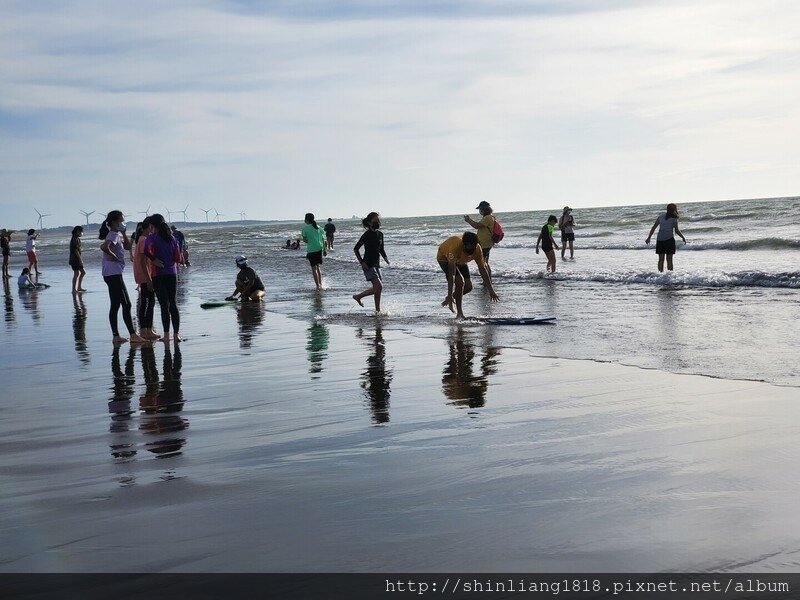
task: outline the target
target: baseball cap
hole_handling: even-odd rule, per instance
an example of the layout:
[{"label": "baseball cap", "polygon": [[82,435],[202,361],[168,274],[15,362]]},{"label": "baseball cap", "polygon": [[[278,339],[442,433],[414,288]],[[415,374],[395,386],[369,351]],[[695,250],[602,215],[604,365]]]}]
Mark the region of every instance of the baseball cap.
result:
[{"label": "baseball cap", "polygon": [[475,208],[478,209],[478,210],[482,208],[490,207],[490,203],[486,201],[481,201],[477,207]]},{"label": "baseball cap", "polygon": [[235,261],[237,265],[246,264],[247,260],[247,257],[243,255],[238,255],[235,257]]}]

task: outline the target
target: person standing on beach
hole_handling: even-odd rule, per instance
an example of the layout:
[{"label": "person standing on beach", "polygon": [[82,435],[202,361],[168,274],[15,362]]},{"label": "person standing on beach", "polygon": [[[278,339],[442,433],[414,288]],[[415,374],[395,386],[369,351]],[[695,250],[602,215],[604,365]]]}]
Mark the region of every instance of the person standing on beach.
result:
[{"label": "person standing on beach", "polygon": [[[477,265],[485,286],[488,291],[492,302],[498,302],[499,298],[494,289],[485,264],[481,247],[478,243],[477,235],[472,232],[466,232],[461,236],[452,236],[440,244],[437,253],[437,262],[446,275],[448,287],[448,293],[442,304],[457,314],[457,319],[465,319],[462,304],[463,296],[469,293],[473,288],[467,263],[474,260]],[[453,311],[454,301],[457,311]]]},{"label": "person standing on beach", "polygon": [[9,271],[8,267],[10,254],[10,243],[12,231],[10,231],[4,228],[5,229],[0,230],[0,246],[2,249],[2,278],[6,280],[10,279]]},{"label": "person standing on beach", "polygon": [[323,230],[319,228],[315,220],[313,213],[306,213],[305,218],[305,224],[301,231],[301,238],[306,244],[307,254],[307,258],[310,264],[312,275],[317,290],[322,290],[322,279],[321,266],[323,262],[323,253],[326,246]]},{"label": "person standing on beach", "polygon": [[559,229],[561,230],[561,239],[562,243],[561,252],[561,257],[563,261],[565,258],[565,251],[568,243],[569,245],[570,255],[570,259],[574,258],[573,242],[575,238],[573,229],[574,225],[574,219],[572,214],[572,210],[569,206],[565,206],[561,217],[558,222]]},{"label": "person standing on beach", "polygon": [[177,241],[180,253],[181,259],[180,263],[185,266],[190,266],[189,260],[188,247],[184,234],[176,228],[176,226],[172,225],[171,229],[173,236]]},{"label": "person standing on beach", "polygon": [[327,249],[332,251],[334,240],[334,235],[336,230],[336,226],[333,223],[331,218],[327,218],[327,223],[324,227],[326,237]]},{"label": "person standing on beach", "polygon": [[[354,247],[354,252],[368,282],[371,282],[371,287],[353,296],[353,300],[363,307],[362,298],[373,294],[376,312],[380,312],[380,302],[382,290],[382,279],[380,269],[380,260],[382,256],[386,264],[390,264],[384,249],[384,234],[379,230],[381,225],[380,216],[377,212],[371,212],[361,221],[366,230]],[[364,246],[364,254],[363,259],[359,250]]]},{"label": "person standing on beach", "polygon": [[124,282],[123,275],[125,263],[125,251],[130,249],[130,241],[127,236],[122,212],[118,210],[108,212],[106,219],[101,225],[98,238],[104,240],[100,248],[103,254],[102,273],[104,280],[107,284],[111,303],[109,317],[114,343],[123,343],[129,340],[119,335],[118,327],[118,312],[122,307],[123,320],[129,333],[131,343],[142,343],[146,341],[135,332],[131,315],[131,302]]},{"label": "person standing on beach", "polygon": [[663,273],[664,267],[664,260],[666,256],[667,268],[669,271],[673,271],[673,257],[676,251],[675,233],[686,243],[686,239],[680,231],[678,225],[679,215],[677,205],[673,203],[669,203],[666,208],[666,213],[659,215],[651,229],[645,243],[650,244],[652,236],[656,229],[659,229],[657,237],[656,252],[658,255],[658,271]]},{"label": "person standing on beach", "polygon": [[86,290],[82,288],[82,282],[85,275],[85,271],[82,259],[82,251],[81,238],[83,231],[83,226],[77,226],[73,228],[69,248],[69,258],[68,262],[73,271],[72,289],[72,293],[85,292]]},{"label": "person standing on beach", "polygon": [[553,238],[553,234],[558,218],[554,215],[550,215],[547,222],[542,228],[536,243],[536,254],[539,254],[539,248],[541,243],[542,249],[547,257],[547,264],[546,271],[549,273],[555,273],[556,269],[556,256],[552,248],[559,249]]},{"label": "person standing on beach", "polygon": [[235,284],[235,291],[225,299],[229,301],[235,300],[238,294],[241,298],[241,302],[260,302],[265,295],[265,287],[262,280],[253,268],[249,267],[247,263],[247,257],[243,255],[239,255],[235,257],[236,266],[239,268]]},{"label": "person standing on beach", "polygon": [[36,240],[40,235],[33,229],[29,229],[27,233],[26,246],[26,252],[29,263],[28,268],[30,272],[35,272],[37,278],[41,273],[38,268],[38,257],[36,249]]},{"label": "person standing on beach", "polygon": [[150,216],[150,221],[155,231],[147,237],[143,251],[154,267],[152,280],[155,292],[160,308],[163,331],[162,341],[166,342],[170,341],[170,326],[173,330],[173,338],[176,343],[182,341],[179,334],[180,322],[180,317],[177,305],[177,279],[178,265],[183,259],[177,242],[163,216],[157,213]]},{"label": "person standing on beach", "polygon": [[145,250],[147,239],[154,232],[154,228],[149,215],[137,227],[136,241],[133,253],[133,266],[134,278],[139,290],[137,314],[141,337],[151,340],[161,337],[153,328],[154,310],[156,301],[154,284],[152,279],[154,266],[146,255]]},{"label": "person standing on beach", "polygon": [[492,236],[495,220],[493,214],[493,210],[488,201],[481,201],[476,208],[482,217],[477,221],[473,220],[469,215],[464,215],[464,220],[477,230],[477,238],[482,250],[485,265],[491,279],[491,267],[489,263],[489,255],[494,245],[494,241]]}]

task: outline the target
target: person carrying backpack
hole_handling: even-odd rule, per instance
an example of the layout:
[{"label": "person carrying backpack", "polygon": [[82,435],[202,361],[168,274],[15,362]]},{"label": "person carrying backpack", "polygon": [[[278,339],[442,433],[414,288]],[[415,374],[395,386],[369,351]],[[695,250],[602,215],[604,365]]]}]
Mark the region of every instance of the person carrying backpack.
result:
[{"label": "person carrying backpack", "polygon": [[503,233],[499,223],[493,215],[493,210],[488,201],[481,201],[476,208],[482,217],[477,221],[473,220],[469,215],[464,215],[464,220],[477,230],[477,235],[479,243],[482,249],[485,265],[491,279],[491,268],[489,264],[489,258],[492,247],[503,238]]}]

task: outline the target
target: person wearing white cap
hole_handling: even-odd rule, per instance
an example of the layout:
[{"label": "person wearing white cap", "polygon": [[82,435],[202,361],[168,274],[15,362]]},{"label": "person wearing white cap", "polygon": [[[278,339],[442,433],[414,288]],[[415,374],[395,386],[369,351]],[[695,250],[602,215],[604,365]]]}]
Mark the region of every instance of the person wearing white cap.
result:
[{"label": "person wearing white cap", "polygon": [[259,302],[265,295],[265,287],[260,277],[247,263],[247,257],[243,255],[237,255],[235,258],[236,265],[239,269],[235,285],[237,289],[225,299],[231,301],[236,299],[238,294],[243,302],[250,301]]},{"label": "person wearing white cap", "polygon": [[573,242],[575,238],[573,229],[574,225],[574,219],[572,215],[572,210],[569,206],[565,206],[562,215],[559,220],[558,224],[561,231],[561,239],[562,243],[561,252],[561,257],[563,261],[565,258],[565,251],[568,243],[569,245],[570,259],[574,258]]},{"label": "person wearing white cap", "polygon": [[485,266],[491,280],[491,268],[489,262],[490,251],[494,245],[494,240],[492,236],[495,220],[492,209],[489,202],[482,200],[476,208],[479,212],[481,216],[480,220],[476,221],[472,219],[469,215],[464,215],[464,220],[477,230],[478,241],[481,247]]}]

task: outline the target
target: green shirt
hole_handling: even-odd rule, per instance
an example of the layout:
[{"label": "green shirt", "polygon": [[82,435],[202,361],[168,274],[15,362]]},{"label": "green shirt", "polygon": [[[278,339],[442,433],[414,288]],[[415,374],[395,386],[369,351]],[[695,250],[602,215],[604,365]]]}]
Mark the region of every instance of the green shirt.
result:
[{"label": "green shirt", "polygon": [[306,223],[300,232],[307,245],[307,253],[322,251],[325,246],[324,231],[322,228],[316,228],[311,224]]}]

